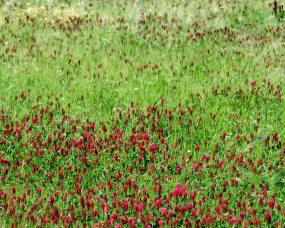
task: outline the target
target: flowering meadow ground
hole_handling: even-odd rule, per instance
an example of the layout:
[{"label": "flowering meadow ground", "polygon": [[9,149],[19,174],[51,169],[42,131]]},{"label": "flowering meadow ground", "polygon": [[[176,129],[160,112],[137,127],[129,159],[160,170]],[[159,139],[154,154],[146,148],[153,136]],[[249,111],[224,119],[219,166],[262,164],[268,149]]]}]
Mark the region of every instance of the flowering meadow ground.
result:
[{"label": "flowering meadow ground", "polygon": [[284,157],[285,151],[284,50],[285,28],[279,2],[276,15],[273,10],[274,4],[268,1],[230,0],[190,0],[107,0],[103,1],[85,0],[19,0],[11,1],[1,0],[0,5],[0,160],[0,227],[146,227],[285,227],[285,168]]}]

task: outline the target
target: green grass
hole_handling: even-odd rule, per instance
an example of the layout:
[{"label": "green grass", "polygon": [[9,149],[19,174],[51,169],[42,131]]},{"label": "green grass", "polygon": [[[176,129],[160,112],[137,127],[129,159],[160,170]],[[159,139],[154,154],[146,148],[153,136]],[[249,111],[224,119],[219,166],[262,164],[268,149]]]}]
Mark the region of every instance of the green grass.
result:
[{"label": "green grass", "polygon": [[[29,187],[33,195],[18,203],[14,198],[16,215],[23,213],[23,219],[10,219],[12,205],[8,199],[8,214],[0,220],[0,226],[7,227],[16,222],[21,226],[44,225],[40,218],[45,213],[47,204],[53,211],[53,204],[48,201],[53,194],[55,188],[59,190],[59,198],[54,201],[60,212],[57,225],[62,226],[62,209],[70,218],[72,202],[76,207],[75,213],[80,219],[72,222],[74,226],[94,225],[111,218],[115,211],[112,207],[112,201],[130,199],[133,193],[130,189],[123,195],[126,178],[131,178],[140,189],[132,189],[140,198],[133,197],[137,204],[143,201],[143,187],[147,189],[148,199],[142,213],[145,219],[147,211],[160,219],[147,222],[152,227],[159,227],[159,220],[166,221],[160,210],[166,207],[166,200],[179,182],[189,190],[187,202],[180,198],[170,200],[169,206],[175,211],[174,205],[188,205],[190,191],[198,190],[196,201],[206,194],[206,203],[195,206],[197,213],[202,206],[204,213],[193,219],[190,209],[175,227],[185,226],[186,216],[197,225],[206,215],[207,209],[219,219],[208,226],[230,227],[228,211],[223,211],[227,219],[215,212],[215,207],[220,206],[218,194],[224,191],[224,198],[229,196],[228,206],[237,211],[233,216],[240,219],[239,211],[249,209],[237,207],[237,200],[251,202],[258,211],[256,218],[262,222],[261,227],[271,227],[277,221],[282,222],[283,216],[276,206],[279,202],[284,210],[283,150],[284,118],[284,22],[276,17],[268,1],[165,1],[0,1],[0,60],[1,64],[0,81],[0,108],[1,114],[0,137],[0,175],[5,177],[0,186],[0,208],[4,206],[3,191],[8,193],[7,199],[13,195],[11,188],[16,186],[16,197],[21,196]],[[95,218],[89,215],[85,221],[82,216],[82,210],[91,211],[79,202],[85,196],[93,191],[90,201],[101,214]],[[136,227],[141,227],[142,220],[137,211],[130,208],[127,216],[123,207],[116,207],[118,216],[137,218]],[[273,193],[277,195],[275,209],[270,209],[272,223],[263,218]],[[265,187],[268,193],[264,206],[258,206]],[[155,209],[152,205],[156,196],[163,198],[163,203]],[[107,214],[100,205],[102,199],[111,205]],[[81,186],[81,192],[72,196],[67,193],[72,190],[76,191],[76,182]],[[256,220],[249,212],[241,224],[249,224],[247,219]],[[32,213],[39,217],[34,222],[24,217]],[[154,185],[162,185],[163,192],[155,192]],[[109,178],[115,184],[110,191],[107,183]],[[240,180],[237,187],[231,184],[232,178]],[[222,190],[225,180],[229,181],[229,188]],[[172,221],[179,218],[179,212],[175,212]],[[274,143],[273,136],[276,131],[279,137]],[[81,172],[74,171],[74,165],[81,168]],[[204,156],[210,155],[210,160],[205,163]],[[39,185],[42,189],[41,197],[37,192]],[[116,219],[115,224],[128,225]],[[120,169],[120,182],[115,178]],[[217,185],[216,190],[211,190],[214,181]],[[46,227],[57,226],[50,221]],[[269,144],[265,143],[266,136],[270,136]],[[21,204],[27,205],[25,211],[20,208]],[[148,174],[152,163],[156,167]],[[63,180],[57,165],[63,170]],[[113,191],[119,191],[116,197],[111,195]],[[36,211],[30,208],[37,202]],[[73,166],[69,172],[67,161]],[[200,151],[195,150],[197,144],[201,146]],[[256,186],[256,190],[250,188],[253,182]],[[165,138],[166,144],[161,142],[161,137]],[[61,200],[66,192],[67,200]],[[194,167],[199,163],[199,171]],[[103,188],[98,187],[98,183],[103,184]],[[39,198],[44,202],[39,206]],[[222,166],[217,165],[225,159]],[[15,177],[21,171],[21,177]],[[102,196],[107,193],[107,200]],[[132,165],[133,172],[128,171]],[[216,198],[211,199],[212,192]],[[52,172],[54,177],[48,178]]]}]

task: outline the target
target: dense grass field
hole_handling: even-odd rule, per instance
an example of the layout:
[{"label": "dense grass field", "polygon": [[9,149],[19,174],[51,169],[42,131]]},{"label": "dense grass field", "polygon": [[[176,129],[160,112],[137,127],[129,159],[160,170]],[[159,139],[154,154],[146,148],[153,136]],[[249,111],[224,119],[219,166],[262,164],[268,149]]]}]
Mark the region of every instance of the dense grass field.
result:
[{"label": "dense grass field", "polygon": [[274,3],[268,1],[232,0],[225,1],[207,0],[154,0],[77,0],[24,0],[10,1],[0,0],[0,7],[0,182],[0,227],[146,227],[285,227],[285,171],[284,156],[285,152],[284,51],[285,28],[279,0],[277,14],[273,11]]}]

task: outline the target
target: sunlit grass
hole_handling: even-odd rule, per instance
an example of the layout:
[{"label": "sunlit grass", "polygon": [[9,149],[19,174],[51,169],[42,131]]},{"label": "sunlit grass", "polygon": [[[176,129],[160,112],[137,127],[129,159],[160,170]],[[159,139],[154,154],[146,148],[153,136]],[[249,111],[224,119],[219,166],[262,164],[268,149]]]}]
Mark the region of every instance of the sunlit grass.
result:
[{"label": "sunlit grass", "polygon": [[269,1],[216,1],[212,0],[180,1],[48,1],[3,1],[0,7],[0,160],[0,226],[6,227],[17,222],[19,226],[66,226],[117,227],[195,227],[234,227],[260,223],[259,227],[272,227],[283,220],[284,211],[284,135],[284,24],[282,18],[274,15]]}]

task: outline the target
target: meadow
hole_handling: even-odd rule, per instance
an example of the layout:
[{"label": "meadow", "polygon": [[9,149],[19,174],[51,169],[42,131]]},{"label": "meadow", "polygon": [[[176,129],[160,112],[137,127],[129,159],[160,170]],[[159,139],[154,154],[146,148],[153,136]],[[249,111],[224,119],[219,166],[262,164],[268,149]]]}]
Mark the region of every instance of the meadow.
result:
[{"label": "meadow", "polygon": [[0,11],[0,227],[139,227],[285,227],[285,166],[284,162],[285,146],[284,134],[285,106],[284,98],[285,30],[281,2],[277,0],[277,9],[275,14],[274,3],[266,0],[257,1],[243,0],[123,0],[46,0],[0,0]]}]

